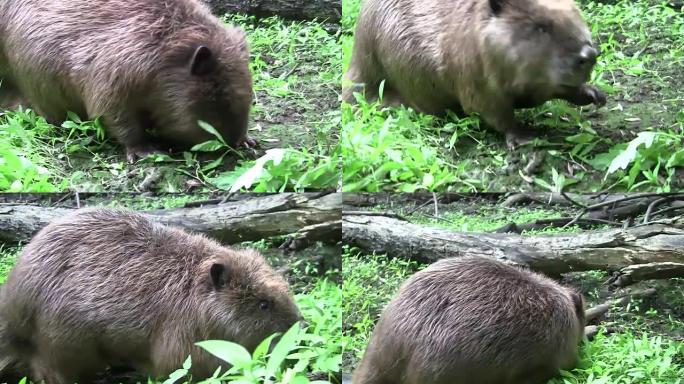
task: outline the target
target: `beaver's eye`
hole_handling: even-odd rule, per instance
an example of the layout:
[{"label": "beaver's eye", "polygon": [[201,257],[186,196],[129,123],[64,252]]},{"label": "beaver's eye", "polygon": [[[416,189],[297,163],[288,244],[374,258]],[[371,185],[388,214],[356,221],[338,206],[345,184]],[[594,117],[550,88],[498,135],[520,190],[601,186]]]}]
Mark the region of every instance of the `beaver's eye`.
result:
[{"label": "beaver's eye", "polygon": [[259,307],[260,309],[266,311],[264,310],[268,310],[270,306],[268,302],[269,301],[263,300],[261,302],[260,300]]},{"label": "beaver's eye", "polygon": [[543,34],[547,33],[549,29],[546,25],[542,24],[536,24],[535,28],[538,33]]}]

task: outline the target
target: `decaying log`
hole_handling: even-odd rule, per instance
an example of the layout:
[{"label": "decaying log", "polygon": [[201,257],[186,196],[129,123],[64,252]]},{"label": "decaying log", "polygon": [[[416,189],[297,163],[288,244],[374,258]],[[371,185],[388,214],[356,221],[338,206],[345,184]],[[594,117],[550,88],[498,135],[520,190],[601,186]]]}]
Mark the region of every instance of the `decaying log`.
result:
[{"label": "decaying log", "polygon": [[657,199],[665,196],[678,197],[683,197],[682,193],[617,193],[613,194],[595,193],[583,194],[548,192],[528,192],[512,194],[505,199],[502,204],[507,207],[532,203],[540,203],[550,205],[572,206],[573,205],[590,206],[598,204],[603,204],[610,205],[611,202],[621,203],[623,199],[627,198],[632,202],[650,198]]},{"label": "decaying log", "polygon": [[215,14],[220,15],[237,12],[250,14],[259,17],[277,15],[286,19],[297,20],[306,20],[317,19],[320,21],[335,23],[340,21],[342,12],[341,0],[203,0],[212,10]]},{"label": "decaying log", "polygon": [[[230,244],[245,241],[253,241],[275,236],[294,234],[306,227],[340,221],[341,193],[323,194],[309,193],[305,194],[283,193],[271,195],[259,195],[222,204],[199,207],[149,211],[142,212],[155,221],[183,228],[193,232],[203,233],[224,243]],[[26,205],[0,204],[0,243],[13,243],[26,242],[38,231],[53,219],[63,216],[74,209]]]},{"label": "decaying log", "polygon": [[599,327],[595,325],[588,325],[590,326],[585,326],[584,330],[584,334],[587,339],[591,340],[595,337],[599,330]]},{"label": "decaying log", "polygon": [[488,257],[527,266],[534,270],[553,276],[572,271],[603,270],[611,271],[635,264],[660,263],[666,262],[684,263],[684,230],[661,224],[656,224],[575,234],[564,234],[527,236],[497,233],[464,233],[412,224],[394,218],[379,216],[367,216],[357,214],[348,216],[343,215],[343,242],[369,252],[385,253],[391,256],[430,263],[443,258],[476,255]]},{"label": "decaying log", "polygon": [[341,220],[336,220],[317,224],[310,225],[302,228],[292,235],[287,242],[281,245],[281,248],[293,251],[307,247],[315,241],[321,241],[329,243],[336,243],[341,241],[341,235],[342,225]]},{"label": "decaying log", "polygon": [[630,285],[640,281],[657,279],[684,278],[684,263],[666,262],[660,262],[656,263],[652,263],[632,265],[626,267],[616,272],[609,282],[613,287],[622,287]]}]

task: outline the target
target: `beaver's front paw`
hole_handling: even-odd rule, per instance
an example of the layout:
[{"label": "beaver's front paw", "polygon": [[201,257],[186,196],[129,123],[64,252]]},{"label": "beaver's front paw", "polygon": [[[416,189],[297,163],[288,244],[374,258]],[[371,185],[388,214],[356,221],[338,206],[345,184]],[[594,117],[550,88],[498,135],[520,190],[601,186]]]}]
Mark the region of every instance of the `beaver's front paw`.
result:
[{"label": "beaver's front paw", "polygon": [[159,153],[159,151],[150,145],[144,144],[133,146],[126,148],[126,155],[128,163],[131,164],[135,163],[137,160],[142,159],[150,155],[155,153]]},{"label": "beaver's front paw", "polygon": [[606,103],[606,97],[605,93],[595,86],[586,84],[582,88],[582,92],[590,99],[592,103],[598,107],[603,107]]},{"label": "beaver's front paw", "polygon": [[506,133],[506,140],[507,146],[511,151],[516,149],[523,145],[527,144],[533,141],[536,137],[534,131],[517,128],[519,129],[508,131]]}]

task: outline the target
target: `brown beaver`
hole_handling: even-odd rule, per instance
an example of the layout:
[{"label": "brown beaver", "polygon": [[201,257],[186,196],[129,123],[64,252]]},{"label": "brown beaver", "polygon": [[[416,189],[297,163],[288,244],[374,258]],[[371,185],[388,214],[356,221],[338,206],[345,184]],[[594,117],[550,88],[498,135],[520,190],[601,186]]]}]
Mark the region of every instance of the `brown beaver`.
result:
[{"label": "brown beaver", "polygon": [[559,368],[568,369],[576,363],[578,344],[583,337],[584,319],[583,299],[580,294],[559,285],[546,277],[492,260],[483,258],[467,257],[442,260],[415,274],[404,284],[395,298],[388,304],[375,328],[371,340],[353,377],[354,384],[540,384],[557,374]]},{"label": "brown beaver", "polygon": [[[251,75],[248,66],[249,55],[244,33],[239,29],[225,26],[196,0],[138,1],[112,0],[3,0],[0,6],[0,92],[21,95],[24,104],[28,104],[53,123],[64,121],[68,110],[90,118],[101,117],[109,131],[126,149],[128,161],[133,161],[151,151],[149,131],[154,131],[158,140],[173,147],[185,148],[213,137],[198,126],[198,119],[211,124],[232,145],[254,145],[254,141],[246,136],[249,113],[253,96]],[[1,107],[8,108],[18,104],[16,97],[0,97]]]},{"label": "brown beaver", "polygon": [[201,340],[220,339],[234,341],[251,350],[268,335],[286,330],[302,318],[284,279],[275,272],[255,250],[236,250],[224,247],[208,238],[152,222],[140,214],[120,210],[90,209],[77,211],[48,225],[38,233],[24,249],[1,292],[0,305],[0,364],[10,371],[26,366],[34,382],[66,384],[90,382],[95,374],[110,365],[131,365],[144,373],[158,377],[166,375],[180,367],[189,354],[192,358],[192,372],[195,378],[208,378],[219,365],[219,361],[193,344]]},{"label": "brown beaver", "polygon": [[513,147],[527,140],[529,135],[516,124],[513,109],[534,107],[556,97],[580,105],[605,105],[605,95],[597,87],[586,84],[598,55],[598,50],[593,46],[589,30],[573,0],[365,0],[356,27],[354,48],[350,66],[345,75],[343,98],[351,103],[359,85],[364,87],[368,98],[375,98],[380,83],[384,78],[384,101],[388,104],[403,103],[425,113],[441,114],[448,110],[478,112],[487,124],[506,135],[509,146]]}]

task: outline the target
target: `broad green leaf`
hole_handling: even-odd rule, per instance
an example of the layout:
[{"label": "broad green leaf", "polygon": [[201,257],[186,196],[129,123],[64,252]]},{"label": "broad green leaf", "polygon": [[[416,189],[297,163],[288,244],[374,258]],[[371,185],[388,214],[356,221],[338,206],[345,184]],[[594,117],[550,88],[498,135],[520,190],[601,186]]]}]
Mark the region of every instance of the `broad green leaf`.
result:
[{"label": "broad green leaf", "polygon": [[234,366],[239,368],[248,367],[251,363],[252,358],[249,352],[240,344],[222,340],[209,340],[200,342],[195,344],[211,354],[224,361],[229,363]]},{"label": "broad green leaf", "polygon": [[172,384],[179,380],[187,375],[188,371],[187,369],[178,369],[169,375],[169,378],[162,383],[165,384]]},{"label": "broad green leaf", "polygon": [[570,136],[565,138],[565,140],[569,142],[581,144],[589,143],[595,140],[596,140],[596,136],[585,132]]},{"label": "broad green leaf", "polygon": [[266,369],[266,373],[267,377],[274,377],[276,372],[282,364],[285,359],[290,352],[297,347],[297,343],[301,332],[300,323],[297,322],[280,338],[270,354]]},{"label": "broad green leaf", "polygon": [[192,360],[191,361],[191,356],[187,356],[189,357],[184,361],[183,366],[184,369],[189,370],[191,366]]},{"label": "broad green leaf", "polygon": [[204,130],[210,133],[216,137],[219,141],[221,143],[225,146],[227,146],[226,142],[222,136],[214,127],[207,123],[199,119],[198,124],[203,130]]},{"label": "broad green leaf", "polygon": [[277,336],[277,334],[273,334],[268,337],[261,342],[255,349],[253,353],[253,357],[255,360],[260,358],[266,355],[273,339]]},{"label": "broad green leaf", "polygon": [[625,150],[616,157],[611,163],[607,172],[609,175],[620,169],[626,169],[631,162],[635,160],[638,154],[638,147],[643,145],[647,148],[651,146],[657,134],[656,132],[640,132],[635,139],[630,142]]},{"label": "broad green leaf", "polygon": [[266,154],[255,161],[254,165],[237,179],[231,188],[229,192],[239,192],[242,188],[249,189],[261,177],[266,163],[271,161],[276,166],[280,164],[288,150],[277,148],[275,149],[266,150]]},{"label": "broad green leaf", "polygon": [[198,144],[194,146],[190,149],[191,151],[200,152],[212,152],[218,150],[222,148],[225,148],[225,146],[222,142],[215,140],[210,140],[205,142]]},{"label": "broad green leaf", "polygon": [[79,116],[76,113],[69,111],[68,110],[67,115],[68,119],[80,124],[82,123],[82,121]]}]

